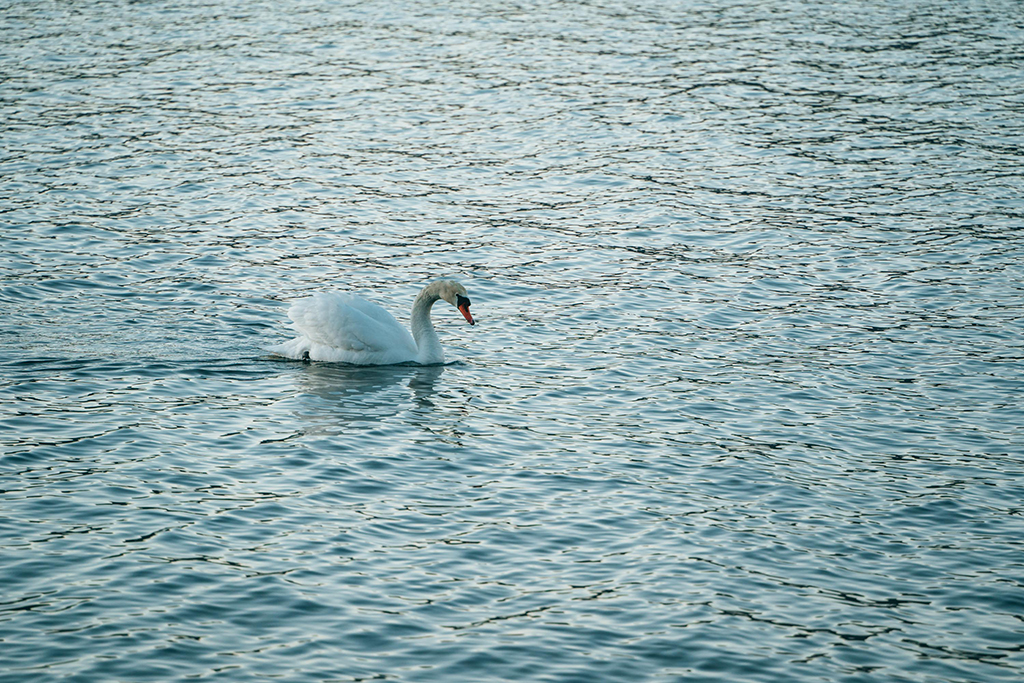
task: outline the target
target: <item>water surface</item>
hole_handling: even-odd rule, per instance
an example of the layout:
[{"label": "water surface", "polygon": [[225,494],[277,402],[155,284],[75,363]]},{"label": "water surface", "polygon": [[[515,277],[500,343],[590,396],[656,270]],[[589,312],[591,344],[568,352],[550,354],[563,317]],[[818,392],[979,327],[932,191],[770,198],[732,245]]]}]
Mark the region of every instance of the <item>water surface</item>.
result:
[{"label": "water surface", "polygon": [[[1019,3],[660,1],[573,3],[285,2],[95,2],[0,2],[0,673],[15,681],[914,681],[1018,681],[1024,673],[1024,411],[1021,407],[1024,317],[1024,11]],[[450,362],[446,366],[365,368],[274,360],[263,349],[287,337],[287,303],[313,291],[336,289],[371,297],[405,321],[415,292],[437,276],[455,276],[470,290],[478,326],[441,303],[433,314]]]}]

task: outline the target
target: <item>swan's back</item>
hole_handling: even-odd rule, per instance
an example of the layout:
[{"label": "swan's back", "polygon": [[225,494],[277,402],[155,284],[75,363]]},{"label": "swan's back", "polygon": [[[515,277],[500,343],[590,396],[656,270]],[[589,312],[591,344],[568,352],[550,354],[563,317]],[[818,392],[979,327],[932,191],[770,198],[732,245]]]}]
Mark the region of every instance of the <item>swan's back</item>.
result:
[{"label": "swan's back", "polygon": [[288,314],[301,336],[288,342],[271,348],[271,352],[290,358],[318,360],[368,365],[399,363],[416,360],[417,346],[409,332],[401,326],[393,316],[380,306],[353,295],[337,292],[315,294],[292,304]]}]

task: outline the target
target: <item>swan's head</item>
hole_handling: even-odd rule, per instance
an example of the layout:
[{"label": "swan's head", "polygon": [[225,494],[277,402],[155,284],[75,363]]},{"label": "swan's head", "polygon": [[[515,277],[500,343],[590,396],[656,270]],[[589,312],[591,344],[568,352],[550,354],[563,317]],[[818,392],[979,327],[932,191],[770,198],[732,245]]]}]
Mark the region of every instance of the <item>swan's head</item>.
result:
[{"label": "swan's head", "polygon": [[439,288],[438,294],[443,299],[457,308],[463,315],[469,324],[474,325],[475,321],[470,312],[470,308],[471,302],[468,296],[467,290],[459,283],[453,280],[441,280],[436,283]]}]

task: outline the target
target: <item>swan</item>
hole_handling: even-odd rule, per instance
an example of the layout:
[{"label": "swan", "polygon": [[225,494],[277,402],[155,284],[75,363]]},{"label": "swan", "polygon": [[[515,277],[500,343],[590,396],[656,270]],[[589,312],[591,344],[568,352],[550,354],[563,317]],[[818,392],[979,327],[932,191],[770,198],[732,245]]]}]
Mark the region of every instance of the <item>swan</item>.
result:
[{"label": "swan", "polygon": [[455,280],[441,279],[427,284],[414,300],[411,315],[411,334],[384,308],[357,296],[340,292],[317,293],[292,304],[287,314],[301,336],[267,349],[270,353],[292,359],[326,361],[365,365],[385,365],[408,362],[423,364],[444,363],[444,354],[430,316],[431,306],[441,298],[456,307],[471,326],[476,323],[470,312],[470,301],[466,289]]}]

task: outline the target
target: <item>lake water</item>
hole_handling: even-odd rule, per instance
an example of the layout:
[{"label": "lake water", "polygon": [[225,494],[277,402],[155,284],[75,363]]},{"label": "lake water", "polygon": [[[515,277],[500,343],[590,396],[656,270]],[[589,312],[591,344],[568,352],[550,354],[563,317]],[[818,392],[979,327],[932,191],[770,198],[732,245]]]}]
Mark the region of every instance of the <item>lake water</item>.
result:
[{"label": "lake water", "polygon": [[[549,681],[998,682],[1024,679],[1024,5],[1019,2],[660,0],[578,2],[42,1],[0,2],[0,673],[5,681]],[[412,299],[426,281],[456,276],[472,296],[475,328],[443,302],[433,310],[448,364],[368,368],[275,360],[264,349],[288,338],[287,304],[317,290],[355,291],[407,320]]]}]

